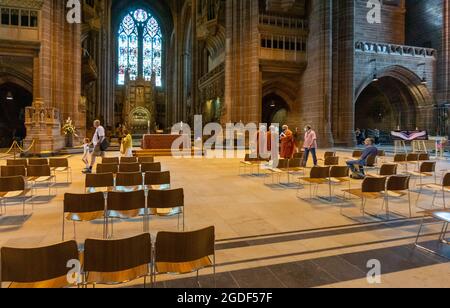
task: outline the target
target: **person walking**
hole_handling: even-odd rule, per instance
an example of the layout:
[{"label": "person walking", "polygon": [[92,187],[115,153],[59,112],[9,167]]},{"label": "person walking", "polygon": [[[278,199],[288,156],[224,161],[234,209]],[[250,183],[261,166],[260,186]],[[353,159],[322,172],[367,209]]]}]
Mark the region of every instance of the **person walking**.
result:
[{"label": "person walking", "polygon": [[104,157],[105,155],[105,149],[101,147],[103,143],[106,138],[106,133],[104,128],[101,124],[100,120],[96,120],[95,122],[94,120],[94,128],[96,129],[93,137],[92,141],[94,148],[94,150],[91,156],[91,163],[89,167],[82,172],[87,173],[92,173],[93,166],[95,165],[96,159],[98,157]]},{"label": "person walking", "polygon": [[308,162],[310,153],[312,155],[313,159],[314,166],[318,166],[317,151],[317,137],[316,133],[312,128],[310,125],[307,125],[304,130],[305,130],[305,134],[304,143],[303,147],[305,152],[303,166],[307,167],[306,166]]},{"label": "person walking", "polygon": [[293,133],[286,124],[282,128],[283,132],[280,139],[281,141],[281,158],[286,159],[291,159],[294,153],[295,146]]}]

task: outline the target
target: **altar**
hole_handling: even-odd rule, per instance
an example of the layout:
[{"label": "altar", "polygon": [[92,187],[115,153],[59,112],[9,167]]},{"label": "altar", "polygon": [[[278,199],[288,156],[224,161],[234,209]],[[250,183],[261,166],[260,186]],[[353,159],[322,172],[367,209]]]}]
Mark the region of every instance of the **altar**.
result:
[{"label": "altar", "polygon": [[[183,138],[184,144],[188,144],[190,136],[189,135],[169,134],[145,134],[142,139],[141,146],[142,150],[134,151],[136,156],[150,155],[157,156],[172,156],[172,147],[175,141],[179,139],[179,138]],[[183,144],[181,141],[180,144],[179,149],[182,150]]]}]

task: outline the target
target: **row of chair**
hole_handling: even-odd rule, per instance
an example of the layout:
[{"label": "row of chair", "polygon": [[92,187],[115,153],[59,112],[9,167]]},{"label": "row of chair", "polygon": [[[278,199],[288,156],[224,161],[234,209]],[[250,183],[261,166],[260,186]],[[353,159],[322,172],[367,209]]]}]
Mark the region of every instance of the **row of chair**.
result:
[{"label": "row of chair", "polygon": [[[152,286],[156,283],[156,275],[163,274],[185,274],[197,271],[197,282],[199,286],[199,270],[212,267],[215,281],[215,227],[209,227],[198,231],[178,233],[170,232],[159,232],[156,237],[156,241],[152,243],[150,234],[146,233],[131,238],[115,240],[107,240],[87,239],[84,243],[84,250],[79,252],[76,240],[45,247],[24,249],[5,247],[1,247],[1,275],[0,288],[3,282],[8,283],[10,288],[30,288],[37,287],[46,288],[83,287],[101,285],[116,285],[144,278],[144,288],[147,284],[147,278],[151,278]],[[66,267],[72,265],[72,269]]]},{"label": "row of chair", "polygon": [[145,172],[143,175],[141,172],[129,173],[118,173],[115,175],[112,173],[87,174],[85,180],[85,187],[86,191],[92,191],[96,189],[103,189],[110,190],[115,187],[138,187],[143,185],[146,186],[159,186],[166,185],[170,186],[171,182],[171,176],[169,170],[164,172]]},{"label": "row of chair", "polygon": [[[5,177],[12,176],[25,176],[32,177],[49,176],[48,173],[52,174],[56,177],[57,173],[66,173],[67,177],[67,183],[72,182],[72,171],[67,158],[54,158],[48,159],[40,158],[38,159],[25,159],[7,160],[7,165],[1,167],[1,176]],[[39,175],[44,174],[46,175]]]},{"label": "row of chair", "polygon": [[102,164],[117,164],[136,163],[153,163],[154,161],[154,157],[152,156],[143,156],[141,157],[120,157],[122,158],[116,157],[108,157],[102,158]]},{"label": "row of chair", "polygon": [[178,215],[178,229],[180,226],[180,217],[183,221],[183,231],[185,226],[184,203],[184,189],[169,189],[165,190],[141,190],[125,192],[113,191],[105,193],[100,192],[84,194],[66,194],[64,198],[64,217],[62,229],[62,238],[65,239],[65,221],[70,221],[74,223],[74,237],[76,238],[75,222],[91,222],[96,220],[103,219],[103,237],[108,238],[108,220],[119,219],[129,219],[133,218],[144,217],[143,224],[143,231],[147,231],[147,223],[146,218],[150,215],[159,215],[159,211],[164,210],[169,210],[172,214],[175,208]]},{"label": "row of chair", "polygon": [[119,164],[111,163],[98,164],[96,168],[96,173],[108,173],[129,172],[143,172],[141,173],[150,172],[160,172],[162,169],[161,163],[157,162],[158,163],[123,163]]}]

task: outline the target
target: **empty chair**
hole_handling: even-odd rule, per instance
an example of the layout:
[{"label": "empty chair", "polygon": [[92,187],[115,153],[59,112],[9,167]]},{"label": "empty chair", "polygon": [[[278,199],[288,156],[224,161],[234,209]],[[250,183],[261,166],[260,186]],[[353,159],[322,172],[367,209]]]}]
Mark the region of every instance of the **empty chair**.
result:
[{"label": "empty chair", "polygon": [[[434,191],[434,195],[433,200],[431,205],[432,209],[435,205],[436,200],[438,193],[442,192],[443,207],[446,209],[446,193],[450,191],[450,173],[448,173],[444,175],[444,176],[441,184],[425,184],[420,188],[425,188]],[[419,194],[417,198],[417,204],[419,201],[420,197],[422,193],[422,189],[420,189]]]},{"label": "empty chair", "polygon": [[380,177],[387,177],[392,176],[397,174],[398,165],[396,164],[383,164],[380,168],[378,175]]},{"label": "empty chair", "polygon": [[351,180],[349,176],[350,169],[346,166],[332,166],[330,169],[329,177],[330,193],[330,202],[332,198],[332,189],[333,185],[341,185],[348,184],[350,190],[351,188]]},{"label": "empty chair", "polygon": [[69,282],[67,276],[70,269],[68,267],[68,261],[74,260],[79,260],[79,253],[76,241],[72,241],[46,247],[25,249],[1,247],[1,276],[0,287],[2,282],[10,283],[9,288],[59,288],[76,286],[79,281]]},{"label": "empty chair", "polygon": [[328,156],[330,157],[326,157],[324,161],[324,166],[338,166],[339,164],[339,157],[333,156]]},{"label": "empty chair", "polygon": [[116,188],[119,187],[134,187],[136,191],[137,190],[142,189],[143,183],[143,177],[142,173],[138,172],[136,173],[118,173],[116,177]]},{"label": "empty chair", "polygon": [[33,158],[28,160],[28,165],[31,166],[48,165],[49,163],[48,159],[44,158]]},{"label": "empty chair", "polygon": [[170,188],[171,182],[171,176],[169,171],[165,171],[167,172],[146,172],[144,178],[144,185],[145,185],[154,189],[156,185],[160,188],[164,186],[167,188]]},{"label": "empty chair", "polygon": [[127,164],[134,163],[138,163],[138,161],[137,157],[121,157],[120,160],[120,164]]},{"label": "empty chair", "polygon": [[304,156],[305,152],[303,151],[299,151],[301,152],[295,153],[294,152],[293,159],[300,159],[303,163],[304,159]]},{"label": "empty chair", "polygon": [[32,200],[32,190],[27,187],[26,182],[24,177],[20,176],[16,176],[12,177],[0,177],[0,198],[1,204],[5,209],[6,214],[6,205],[9,200],[13,200],[20,199],[22,200],[22,204],[23,214],[25,217],[25,205],[28,200]]},{"label": "empty chair", "polygon": [[121,163],[119,166],[119,172],[124,173],[130,173],[137,172],[141,172],[141,165],[138,163]]},{"label": "empty chair", "polygon": [[430,160],[430,155],[427,153],[420,153],[418,159],[419,162],[428,161]]},{"label": "empty chair", "polygon": [[140,164],[147,163],[154,163],[154,157],[152,156],[140,156],[142,157],[138,157],[138,163],[142,163]]},{"label": "empty chair", "polygon": [[85,185],[85,187],[86,191],[91,192],[95,192],[98,188],[102,191],[109,191],[114,189],[114,175],[111,173],[106,173],[104,174],[86,174]]},{"label": "empty chair", "polygon": [[410,177],[401,175],[395,175],[387,178],[386,193],[386,213],[389,218],[389,198],[398,198],[408,196],[409,208],[409,216],[411,219],[412,215],[411,195],[410,192]]},{"label": "empty chair", "polygon": [[151,237],[149,233],[126,239],[114,240],[100,240],[86,239],[84,247],[84,265],[83,263],[85,285],[93,284],[95,288],[96,284],[114,285],[129,282],[144,277],[144,288],[146,285],[147,277],[151,277],[152,252],[152,246]]},{"label": "empty chair", "polygon": [[158,232],[155,245],[155,274],[184,274],[197,272],[197,282],[200,287],[199,280],[199,271],[205,268],[213,267],[214,282],[215,280],[215,227],[211,227],[197,231],[183,233],[165,232]]},{"label": "empty chair", "polygon": [[[361,189],[352,189],[343,191],[360,198],[361,200],[361,213],[365,216],[366,211],[365,211],[367,200],[383,199],[383,204],[384,206],[385,198],[386,185],[387,177],[366,177],[363,182]],[[341,208],[341,215],[342,213],[342,206]]]},{"label": "empty chair", "polygon": [[102,164],[114,164],[119,165],[120,162],[119,157],[105,157],[103,158],[102,159]]},{"label": "empty chair", "polygon": [[149,190],[147,200],[147,206],[153,216],[154,215],[165,216],[178,214],[178,230],[180,226],[180,217],[182,214],[183,226],[183,231],[185,227],[184,193],[184,189],[170,189],[168,190]]},{"label": "empty chair", "polygon": [[26,167],[28,166],[28,162],[27,159],[8,159],[7,162],[7,166],[22,166]]},{"label": "empty chair", "polygon": [[26,170],[25,166],[21,165],[12,165],[8,166],[1,166],[1,176],[4,177],[21,176],[25,177],[26,175]]},{"label": "empty chair", "polygon": [[324,153],[324,160],[326,160],[326,158],[331,157],[332,157],[336,156],[336,152],[335,152],[328,151]]},{"label": "empty chair", "polygon": [[274,177],[277,176],[278,178],[278,182],[279,184],[281,180],[281,176],[284,174],[287,174],[289,169],[289,159],[279,159],[277,166],[270,167],[266,169],[266,174],[271,174],[272,178],[272,185],[274,182]]},{"label": "empty chair", "polygon": [[[145,212],[144,216],[146,216],[147,211],[146,208],[146,200],[145,191],[141,190],[140,191],[122,192],[109,192],[107,199],[107,218],[110,218],[113,226],[114,219],[125,219],[136,218],[140,216]],[[143,232],[147,231],[146,230],[146,217],[143,218]],[[112,233],[114,232],[112,228]]]},{"label": "empty chair", "polygon": [[407,155],[405,154],[396,154],[394,157],[394,163],[405,163],[407,159]]},{"label": "empty chair", "polygon": [[104,219],[103,230],[103,237],[106,238],[105,203],[104,195],[101,191],[97,193],[85,194],[74,194],[66,193],[64,197],[63,223],[62,226],[62,240],[65,241],[65,221],[73,222],[74,233],[74,237],[76,240],[76,222],[90,222],[101,219]]},{"label": "empty chair", "polygon": [[160,172],[162,171],[162,167],[160,162],[156,162],[158,163],[142,163],[141,166],[141,171],[142,173],[149,172]]},{"label": "empty chair", "polygon": [[118,172],[119,166],[116,164],[110,163],[104,164],[98,164],[96,168],[96,173],[100,174],[105,173],[111,173],[115,174]]},{"label": "empty chair", "polygon": [[72,171],[70,165],[69,167],[69,162],[67,158],[51,158],[49,161],[50,168],[54,171],[55,178],[57,173],[66,173],[67,179],[66,183],[72,182]]},{"label": "empty chair", "polygon": [[[304,182],[308,185],[310,186],[310,197],[313,198],[313,186],[315,186],[314,193],[315,196],[320,185],[329,184],[330,168],[330,166],[320,167],[317,166],[312,168],[309,177],[302,177],[299,179],[301,183]],[[299,196],[300,188],[299,189],[297,193],[297,196]]]},{"label": "empty chair", "polygon": [[436,162],[433,162],[425,161],[421,163],[420,162],[419,170],[416,172],[409,172],[410,175],[419,178],[420,186],[421,188],[423,185],[423,179],[426,178],[433,178],[434,176],[434,183],[438,182],[437,181],[436,164]]},{"label": "empty chair", "polygon": [[[51,189],[55,184],[55,176],[52,175],[51,170],[49,165],[29,165],[27,169],[27,174],[28,180],[32,182],[33,184],[33,189],[46,188],[48,188],[49,194],[50,196],[51,194]],[[41,185],[47,185],[43,187]]]}]

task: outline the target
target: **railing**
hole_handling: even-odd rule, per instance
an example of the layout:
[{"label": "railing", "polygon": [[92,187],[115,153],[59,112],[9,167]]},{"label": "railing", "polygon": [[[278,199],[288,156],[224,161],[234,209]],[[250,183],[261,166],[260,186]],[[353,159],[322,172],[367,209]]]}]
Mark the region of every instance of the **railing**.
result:
[{"label": "railing", "polygon": [[17,141],[14,141],[12,145],[8,151],[2,154],[4,155],[0,158],[4,158],[12,154],[10,153],[13,153],[15,159],[17,158],[17,154],[22,153],[28,153],[35,145],[35,140],[33,139],[32,143],[28,149],[23,149],[19,144]]},{"label": "railing", "polygon": [[199,79],[199,85],[200,87],[209,81],[216,77],[221,75],[224,71],[225,69],[225,65],[226,64],[222,63],[211,71],[206,74]]},{"label": "railing", "polygon": [[262,25],[277,27],[283,28],[284,29],[288,29],[307,30],[309,25],[307,20],[300,19],[283,16],[264,14],[260,14],[259,19],[259,23]]},{"label": "railing", "polygon": [[360,41],[355,43],[355,51],[359,52],[368,53],[381,54],[403,56],[419,57],[423,57],[436,58],[436,50],[434,49],[427,48],[402,45],[383,43],[369,42],[364,42]]}]

